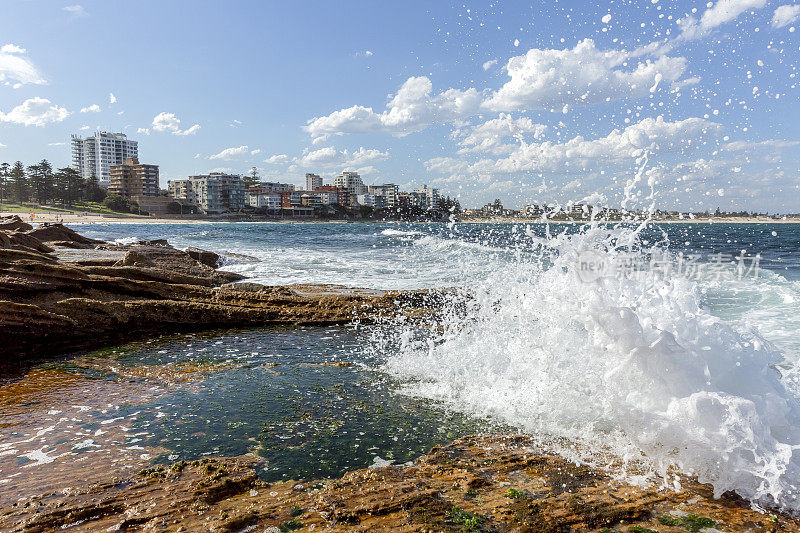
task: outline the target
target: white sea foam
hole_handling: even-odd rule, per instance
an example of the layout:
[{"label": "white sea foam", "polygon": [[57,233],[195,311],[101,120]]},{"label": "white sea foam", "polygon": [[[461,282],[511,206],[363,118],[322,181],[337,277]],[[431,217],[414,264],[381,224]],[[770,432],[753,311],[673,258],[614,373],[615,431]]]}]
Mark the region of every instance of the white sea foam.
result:
[{"label": "white sea foam", "polygon": [[[568,439],[615,456],[625,464],[644,461],[650,472],[669,484],[671,467],[713,484],[716,494],[732,489],[755,502],[799,510],[800,454],[800,406],[789,381],[796,373],[794,361],[788,360],[756,331],[714,316],[704,304],[704,294],[714,283],[650,272],[628,278],[607,276],[585,284],[577,274],[578,255],[588,251],[610,259],[637,257],[641,243],[635,229],[588,227],[578,234],[556,236],[540,242],[540,257],[499,262],[493,271],[474,276],[466,312],[454,303],[441,329],[423,334],[406,326],[395,326],[399,347],[389,357],[384,368],[405,383],[405,393],[441,401],[462,412],[490,417],[537,435]],[[771,280],[788,291],[785,280]],[[561,453],[575,454],[574,448],[560,448]],[[583,455],[583,459],[599,462],[600,458]]]},{"label": "white sea foam", "polygon": [[416,231],[405,231],[393,229],[385,229],[379,233],[385,236],[408,236],[423,235],[423,233]]}]

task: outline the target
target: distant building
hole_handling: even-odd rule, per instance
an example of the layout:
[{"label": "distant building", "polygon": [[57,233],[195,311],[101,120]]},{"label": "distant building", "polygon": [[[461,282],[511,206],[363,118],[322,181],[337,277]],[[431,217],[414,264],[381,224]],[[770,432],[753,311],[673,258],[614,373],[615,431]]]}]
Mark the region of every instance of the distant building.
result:
[{"label": "distant building", "polygon": [[260,182],[255,186],[260,188],[275,192],[284,191],[288,191],[295,190],[295,186],[291,184],[286,183],[272,182]]},{"label": "distant building", "polygon": [[122,164],[110,166],[110,181],[108,189],[109,194],[117,194],[128,197],[139,196],[159,196],[159,169],[158,165],[141,164],[136,156],[124,160]]},{"label": "distant building", "polygon": [[318,175],[311,173],[306,173],[305,177],[306,179],[305,190],[312,191],[320,187],[322,187],[323,183],[323,179]]},{"label": "distant building", "polygon": [[348,189],[331,185],[324,185],[315,189],[313,192],[320,193],[324,205],[333,205],[337,204],[343,206],[347,206],[351,205],[351,197]]},{"label": "distant building", "polygon": [[543,208],[537,204],[531,204],[525,205],[522,209],[522,215],[526,217],[540,217],[544,212]]},{"label": "distant building", "polygon": [[246,202],[244,184],[240,175],[232,175],[215,172],[205,175],[190,176],[187,180],[172,180],[168,182],[169,193],[173,198],[186,200],[199,207],[204,213],[215,214],[230,211],[237,211],[243,208]]},{"label": "distant building", "polygon": [[138,141],[128,140],[126,135],[122,133],[104,132],[96,133],[90,137],[71,136],[72,165],[81,175],[84,180],[88,180],[92,175],[96,176],[102,186],[106,187],[110,186],[110,170],[112,166],[123,164],[128,158],[138,158]]},{"label": "distant building", "polygon": [[394,207],[398,205],[399,186],[389,183],[390,184],[374,185],[368,185],[368,193],[377,197],[382,197],[386,200],[378,200],[378,203],[384,203],[383,207]]},{"label": "distant building", "polygon": [[416,198],[415,204],[426,210],[434,210],[439,208],[440,193],[438,188],[429,188],[425,185],[422,185],[410,194]]},{"label": "distant building", "polygon": [[367,190],[361,178],[357,172],[348,172],[346,171],[333,178],[333,186],[347,189],[350,197],[350,206],[356,201],[356,197],[360,194],[365,194]]},{"label": "distant building", "polygon": [[268,210],[279,210],[281,207],[281,197],[280,193],[268,190],[269,189],[258,187],[254,187],[247,190],[247,205],[257,208],[265,208]]},{"label": "distant building", "polygon": [[361,206],[375,207],[375,196],[371,194],[361,194],[356,196],[356,200],[357,204]]}]

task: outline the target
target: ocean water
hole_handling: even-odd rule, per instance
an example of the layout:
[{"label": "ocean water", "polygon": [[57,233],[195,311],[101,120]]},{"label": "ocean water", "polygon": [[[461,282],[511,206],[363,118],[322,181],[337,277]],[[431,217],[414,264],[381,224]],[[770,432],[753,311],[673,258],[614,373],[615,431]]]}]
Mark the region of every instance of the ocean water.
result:
[{"label": "ocean water", "polygon": [[122,240],[166,238],[177,246],[197,246],[224,254],[225,267],[265,284],[327,283],[376,288],[461,287],[470,297],[465,307],[460,300],[447,307],[437,329],[386,321],[361,338],[358,344],[375,371],[392,382],[392,401],[410,399],[432,402],[447,411],[536,435],[563,454],[603,466],[611,464],[619,476],[677,486],[674,468],[712,484],[718,494],[731,489],[756,503],[800,510],[800,334],[800,226],[792,224],[690,224],[650,226],[463,224],[293,224],[94,225],[77,228],[90,237]]}]

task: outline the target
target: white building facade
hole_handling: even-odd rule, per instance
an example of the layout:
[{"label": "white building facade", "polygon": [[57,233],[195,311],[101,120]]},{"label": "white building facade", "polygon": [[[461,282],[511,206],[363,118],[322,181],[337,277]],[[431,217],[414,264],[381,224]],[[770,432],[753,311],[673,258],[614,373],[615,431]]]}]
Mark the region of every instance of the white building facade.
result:
[{"label": "white building facade", "polygon": [[362,195],[367,193],[367,189],[360,176],[357,172],[349,172],[345,171],[333,178],[333,186],[347,189],[351,201],[351,205],[355,204],[358,195]]},{"label": "white building facade", "polygon": [[306,173],[305,177],[306,181],[305,190],[309,191],[313,191],[323,186],[323,181],[322,177],[316,174],[310,173]]},{"label": "white building facade", "polygon": [[241,176],[218,173],[211,173],[207,175],[190,176],[187,180],[169,180],[168,185],[169,194],[174,198],[187,201],[199,207],[203,213],[214,214],[229,211],[237,211],[243,208],[246,202],[244,185]]},{"label": "white building facade", "polygon": [[102,186],[108,187],[110,180],[110,166],[122,165],[129,158],[138,158],[138,141],[129,140],[124,133],[97,132],[93,137],[81,137],[73,134],[71,138],[72,160],[72,165],[81,175],[84,180],[88,180],[92,175],[96,176]]}]

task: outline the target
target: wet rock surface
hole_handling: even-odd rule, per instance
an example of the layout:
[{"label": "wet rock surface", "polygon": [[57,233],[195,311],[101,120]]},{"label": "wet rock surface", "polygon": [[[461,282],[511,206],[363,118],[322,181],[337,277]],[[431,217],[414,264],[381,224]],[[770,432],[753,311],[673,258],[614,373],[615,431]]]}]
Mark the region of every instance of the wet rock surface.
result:
[{"label": "wet rock surface", "polygon": [[784,515],[755,512],[736,497],[713,498],[711,488],[685,479],[682,491],[643,488],[612,480],[606,474],[542,452],[529,438],[518,436],[468,436],[443,447],[436,447],[410,465],[377,467],[350,472],[338,479],[265,483],[255,474],[262,464],[256,456],[206,459],[148,467],[128,476],[86,486],[71,484],[71,488],[0,505],[0,528],[5,531],[50,531],[64,529],[79,531],[149,530],[166,531],[280,531],[301,530],[362,531],[511,531],[556,532],[571,531],[666,532],[707,531],[799,531],[800,523]]},{"label": "wet rock surface", "polygon": [[[219,261],[217,254],[196,249],[186,253],[160,241],[121,246],[88,239],[61,225],[52,225],[26,230],[17,216],[4,220],[3,224],[20,228],[10,231],[0,230],[0,330],[4,342],[0,343],[0,361],[7,365],[40,357],[113,344],[157,334],[224,326],[248,326],[286,324],[341,324],[357,319],[367,320],[396,305],[400,294],[380,291],[352,291],[341,287],[321,286],[265,286],[253,284],[232,284],[244,276],[211,267]],[[59,260],[53,246],[85,249],[85,254],[73,261]],[[421,291],[419,295],[408,293],[401,298],[421,298],[430,291]],[[107,258],[110,252],[124,252],[123,258]]]}]

